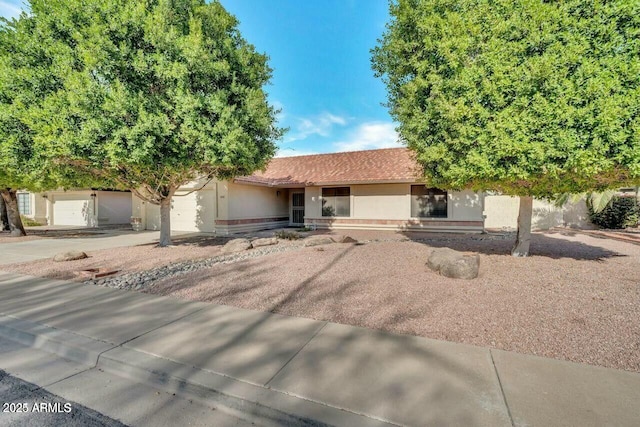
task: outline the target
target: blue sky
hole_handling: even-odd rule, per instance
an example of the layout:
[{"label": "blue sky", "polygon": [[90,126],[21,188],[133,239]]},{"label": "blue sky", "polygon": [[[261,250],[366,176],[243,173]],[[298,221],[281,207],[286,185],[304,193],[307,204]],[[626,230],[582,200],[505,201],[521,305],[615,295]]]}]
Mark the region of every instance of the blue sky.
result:
[{"label": "blue sky", "polygon": [[[393,123],[386,108],[381,105],[387,98],[382,80],[374,78],[370,63],[370,50],[381,35],[388,18],[388,4],[386,0],[220,0],[224,7],[239,19],[241,34],[260,51],[270,57],[270,65],[274,70],[272,84],[266,87],[271,103],[282,110],[279,118],[280,126],[289,127],[289,131],[279,143],[279,156],[346,151],[399,146]],[[18,15],[23,0],[0,0],[0,14],[5,17]]]}]

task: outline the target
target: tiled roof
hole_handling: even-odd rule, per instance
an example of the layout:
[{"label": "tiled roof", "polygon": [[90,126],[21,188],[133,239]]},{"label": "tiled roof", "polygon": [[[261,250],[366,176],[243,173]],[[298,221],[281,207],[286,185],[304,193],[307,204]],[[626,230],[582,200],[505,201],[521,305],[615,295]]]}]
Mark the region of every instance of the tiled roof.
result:
[{"label": "tiled roof", "polygon": [[324,154],[276,158],[272,159],[263,173],[259,171],[250,176],[236,178],[235,182],[242,183],[282,187],[289,185],[312,185],[350,183],[399,182],[414,182],[419,180],[419,168],[413,157],[412,153],[406,148],[390,148],[384,149]]}]

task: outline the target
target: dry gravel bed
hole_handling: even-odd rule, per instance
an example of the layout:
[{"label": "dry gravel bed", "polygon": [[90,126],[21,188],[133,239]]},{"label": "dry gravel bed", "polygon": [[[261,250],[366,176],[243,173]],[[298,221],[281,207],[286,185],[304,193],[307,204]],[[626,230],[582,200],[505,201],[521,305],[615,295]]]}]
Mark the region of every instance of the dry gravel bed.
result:
[{"label": "dry gravel bed", "polygon": [[[181,246],[165,249],[146,246],[94,252],[89,259],[64,263],[65,271],[61,271],[61,264],[44,261],[1,267],[5,270],[70,279],[68,270],[91,266],[119,266],[129,272],[144,274],[150,269],[196,259],[205,266],[146,283],[141,289],[145,292],[305,317],[445,340],[467,343],[633,371],[640,371],[640,245],[568,232],[536,233],[533,237],[531,257],[515,258],[508,255],[512,236],[409,234],[353,231],[347,233],[366,244],[336,244],[305,248],[294,242],[284,253],[273,253],[273,249],[220,262],[210,261],[220,256],[219,247],[227,240],[218,238],[199,242],[182,242]],[[469,281],[444,278],[430,271],[424,264],[431,250],[442,246],[481,253],[480,277]]]},{"label": "dry gravel bed", "polygon": [[[536,234],[533,239],[533,256],[521,259],[508,256],[511,239],[445,238],[417,241],[386,241],[361,245],[337,244],[314,248],[244,260],[234,264],[219,264],[207,269],[156,282],[147,292],[274,312],[477,345],[640,372],[640,246],[582,235]],[[427,269],[424,264],[432,248],[442,246],[481,252],[481,270],[479,279],[468,281],[444,278]]]}]

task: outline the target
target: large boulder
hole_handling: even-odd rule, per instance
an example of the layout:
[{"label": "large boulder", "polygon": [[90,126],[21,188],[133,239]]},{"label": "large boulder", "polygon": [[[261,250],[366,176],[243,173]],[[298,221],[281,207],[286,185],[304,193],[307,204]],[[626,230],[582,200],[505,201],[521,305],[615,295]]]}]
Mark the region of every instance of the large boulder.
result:
[{"label": "large boulder", "polygon": [[231,240],[225,244],[221,250],[222,253],[232,253],[244,251],[252,248],[252,243],[247,239],[241,238]]},{"label": "large boulder", "polygon": [[64,252],[56,254],[53,258],[54,261],[57,262],[71,261],[83,259],[88,258],[88,256],[86,253],[79,251],[67,251],[69,252]]},{"label": "large boulder", "polygon": [[445,277],[465,279],[475,279],[478,275],[480,259],[479,254],[467,255],[449,248],[439,248],[433,250],[428,259],[427,266],[431,269],[438,272]]},{"label": "large boulder", "polygon": [[356,240],[349,236],[343,235],[334,235],[330,238],[336,243],[357,243],[357,240]]},{"label": "large boulder", "polygon": [[315,246],[329,244],[333,244],[334,242],[331,237],[324,235],[313,235],[315,236],[310,236],[304,239],[304,246]]},{"label": "large boulder", "polygon": [[254,249],[255,248],[265,246],[274,245],[278,243],[278,239],[274,237],[270,237],[272,238],[259,238],[252,241],[251,243]]}]

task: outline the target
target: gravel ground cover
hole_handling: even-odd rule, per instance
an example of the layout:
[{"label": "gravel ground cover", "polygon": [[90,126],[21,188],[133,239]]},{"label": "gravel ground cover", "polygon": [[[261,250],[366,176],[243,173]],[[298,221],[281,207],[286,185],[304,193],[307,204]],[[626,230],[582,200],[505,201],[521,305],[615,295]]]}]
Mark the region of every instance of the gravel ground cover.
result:
[{"label": "gravel ground cover", "polygon": [[[640,372],[640,245],[567,231],[535,233],[532,240],[532,257],[514,258],[508,255],[513,239],[513,234],[467,235],[350,231],[334,233],[347,234],[359,240],[359,244],[335,244],[304,248],[300,241],[285,241],[280,244],[231,255],[221,255],[218,248],[227,240],[216,238],[165,249],[147,247],[125,248],[109,258],[102,250],[91,254],[92,258],[63,264],[111,261],[124,257],[125,275],[96,283],[106,286],[132,288],[145,292],[311,318],[439,339],[492,347],[518,352]],[[480,277],[469,281],[444,278],[429,270],[425,263],[432,249],[446,246],[457,250],[481,253]],[[60,266],[47,261],[9,266],[3,270],[60,277]],[[141,249],[155,256],[140,260]]]}]

